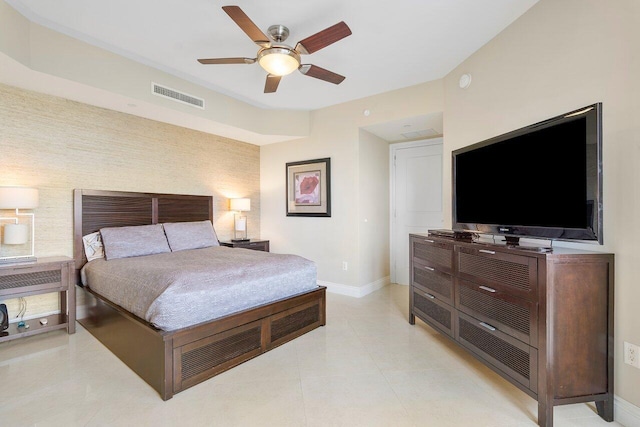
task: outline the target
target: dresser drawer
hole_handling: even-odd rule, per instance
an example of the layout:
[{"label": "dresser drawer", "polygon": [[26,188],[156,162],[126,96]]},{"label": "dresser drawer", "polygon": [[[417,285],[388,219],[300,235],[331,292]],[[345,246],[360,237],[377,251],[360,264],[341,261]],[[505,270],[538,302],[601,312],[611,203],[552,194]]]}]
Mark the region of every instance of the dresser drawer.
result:
[{"label": "dresser drawer", "polygon": [[454,312],[453,307],[441,301],[434,295],[412,286],[411,290],[413,301],[413,313],[422,320],[436,329],[452,337],[453,337]]},{"label": "dresser drawer", "polygon": [[451,274],[453,271],[453,245],[450,243],[435,241],[426,237],[411,236],[411,255],[413,259],[426,265],[438,269],[439,271]]},{"label": "dresser drawer", "polygon": [[421,288],[423,291],[431,293],[443,301],[450,305],[453,305],[453,280],[451,275],[439,271],[434,268],[414,260],[412,268],[412,285]]},{"label": "dresser drawer", "polygon": [[492,325],[478,320],[461,312],[457,312],[458,316],[456,324],[456,338],[460,344],[515,381],[537,393],[537,350],[530,346],[500,331]]},{"label": "dresser drawer", "polygon": [[530,257],[484,249],[457,247],[456,254],[458,265],[458,277],[476,283],[507,292],[514,296],[533,300],[537,299],[537,261],[536,257]]},{"label": "dresser drawer", "polygon": [[486,286],[460,280],[457,285],[456,300],[456,308],[478,319],[490,324],[499,330],[512,336],[532,346],[537,347],[537,303],[532,301],[518,298],[496,289]]}]

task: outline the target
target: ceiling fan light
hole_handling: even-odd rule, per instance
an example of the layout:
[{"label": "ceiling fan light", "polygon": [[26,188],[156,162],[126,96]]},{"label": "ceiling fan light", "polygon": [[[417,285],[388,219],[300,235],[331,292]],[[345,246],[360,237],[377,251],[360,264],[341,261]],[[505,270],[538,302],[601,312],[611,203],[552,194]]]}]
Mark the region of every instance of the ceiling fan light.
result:
[{"label": "ceiling fan light", "polygon": [[269,48],[261,50],[258,55],[258,62],[262,68],[266,70],[270,74],[277,76],[282,76],[287,75],[298,69],[300,62],[299,55],[291,49],[278,47]]}]

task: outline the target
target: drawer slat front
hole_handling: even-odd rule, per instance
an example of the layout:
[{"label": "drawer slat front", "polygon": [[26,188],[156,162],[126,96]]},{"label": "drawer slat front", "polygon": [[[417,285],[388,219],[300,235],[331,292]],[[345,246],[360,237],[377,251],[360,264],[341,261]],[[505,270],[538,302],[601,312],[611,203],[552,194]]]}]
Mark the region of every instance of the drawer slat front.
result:
[{"label": "drawer slat front", "polygon": [[530,388],[535,392],[533,385],[535,384],[535,366],[537,362],[536,351],[527,345],[504,334],[497,330],[492,331],[480,325],[479,321],[463,314],[459,313],[457,325],[457,335],[461,344],[468,348],[493,365],[504,372],[518,382]]},{"label": "drawer slat front", "polygon": [[413,268],[413,279],[416,284],[421,286],[436,293],[451,305],[451,301],[453,293],[453,282],[451,276],[435,271],[431,271],[418,263],[414,263]]},{"label": "drawer slat front", "polygon": [[0,290],[40,285],[52,283],[61,283],[61,269],[53,270],[25,273],[21,273],[5,275],[0,275]]},{"label": "drawer slat front", "polygon": [[453,336],[453,317],[452,308],[446,305],[428,297],[418,290],[413,289],[413,293],[415,314],[424,321],[447,334],[448,335]]},{"label": "drawer slat front", "polygon": [[460,281],[458,288],[457,301],[457,307],[469,314],[487,321],[495,326],[500,326],[500,329],[520,340],[535,346],[535,339],[536,334],[535,327],[537,317],[536,310],[536,304],[526,300],[515,298],[497,291],[493,293],[487,291],[472,283]]},{"label": "drawer slat front", "polygon": [[472,249],[460,248],[458,252],[458,271],[461,278],[492,286],[501,286],[513,290],[515,295],[532,299],[537,295],[537,259],[530,257],[499,253],[482,254]]},{"label": "drawer slat front", "polygon": [[440,271],[450,273],[452,273],[453,257],[453,246],[450,244],[438,242],[434,242],[429,239],[425,239],[414,237],[412,237],[412,247],[413,257],[430,266],[435,267]]}]

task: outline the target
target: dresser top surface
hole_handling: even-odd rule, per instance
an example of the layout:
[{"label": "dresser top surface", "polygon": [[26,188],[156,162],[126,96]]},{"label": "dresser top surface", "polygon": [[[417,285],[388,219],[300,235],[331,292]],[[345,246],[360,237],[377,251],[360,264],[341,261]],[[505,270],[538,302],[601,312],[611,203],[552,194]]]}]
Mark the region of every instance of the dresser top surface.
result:
[{"label": "dresser top surface", "polygon": [[409,235],[417,238],[421,238],[443,243],[447,243],[469,247],[480,249],[488,249],[528,256],[533,256],[547,258],[561,257],[565,255],[614,255],[608,252],[593,250],[587,250],[563,247],[559,246],[554,246],[550,252],[539,252],[528,248],[541,248],[545,246],[527,243],[521,247],[509,245],[504,242],[498,242],[494,243],[488,240],[477,241],[479,240],[469,241],[461,240],[450,238],[430,235],[427,233],[412,233]]}]

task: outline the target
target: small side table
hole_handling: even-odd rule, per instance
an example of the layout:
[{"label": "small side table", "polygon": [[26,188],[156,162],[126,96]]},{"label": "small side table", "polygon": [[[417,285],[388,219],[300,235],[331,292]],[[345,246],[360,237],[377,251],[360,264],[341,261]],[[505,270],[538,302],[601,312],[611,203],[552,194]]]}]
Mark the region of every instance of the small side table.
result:
[{"label": "small side table", "polygon": [[235,248],[242,248],[263,251],[268,252],[270,251],[269,244],[269,240],[253,240],[245,242],[220,241],[220,245],[223,246]]},{"label": "small side table", "polygon": [[[0,342],[7,341],[59,329],[66,329],[69,334],[75,333],[76,306],[75,297],[75,287],[72,282],[74,263],[70,257],[47,257],[38,259],[35,263],[17,263],[0,265],[0,300],[10,299],[48,293],[59,292],[61,313],[24,321],[30,328],[18,327],[16,323],[11,323],[0,337]],[[47,319],[45,326],[41,324],[40,319]],[[15,317],[15,313],[9,313],[10,317]]]}]

